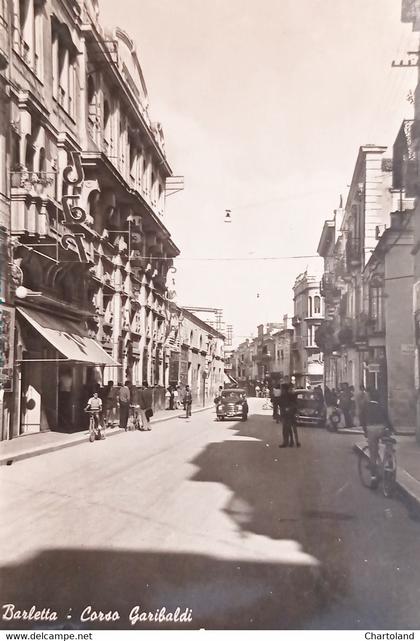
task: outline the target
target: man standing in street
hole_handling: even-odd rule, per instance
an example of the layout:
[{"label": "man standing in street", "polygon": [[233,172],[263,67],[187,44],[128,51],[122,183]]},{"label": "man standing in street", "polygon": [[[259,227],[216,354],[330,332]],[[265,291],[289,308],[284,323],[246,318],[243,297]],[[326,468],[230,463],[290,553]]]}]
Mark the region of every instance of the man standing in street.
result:
[{"label": "man standing in street", "polygon": [[367,434],[367,422],[369,399],[369,395],[362,383],[360,386],[360,391],[356,395],[355,399],[356,409],[360,426],[361,426],[366,436]]},{"label": "man standing in street", "polygon": [[191,416],[192,396],[191,390],[190,389],[188,385],[187,385],[184,392],[183,402],[186,413],[186,418],[192,417]]},{"label": "man standing in street", "polygon": [[147,382],[144,382],[139,397],[140,412],[141,416],[142,424],[141,431],[151,431],[150,423],[150,419],[153,414],[153,396],[152,392],[149,387]]},{"label": "man standing in street", "polygon": [[124,385],[121,385],[119,392],[120,421],[120,428],[126,430],[127,430],[127,424],[129,415],[130,397],[129,381],[126,381]]},{"label": "man standing in street", "polygon": [[278,423],[280,419],[280,406],[281,388],[280,381],[276,381],[273,383],[272,394],[273,416],[273,420],[276,420]]}]

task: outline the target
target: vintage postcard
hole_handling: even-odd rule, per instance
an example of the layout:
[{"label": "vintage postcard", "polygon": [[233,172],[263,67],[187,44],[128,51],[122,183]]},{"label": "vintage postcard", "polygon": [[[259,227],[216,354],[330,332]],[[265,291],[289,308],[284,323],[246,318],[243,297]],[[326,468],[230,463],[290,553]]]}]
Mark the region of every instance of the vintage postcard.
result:
[{"label": "vintage postcard", "polygon": [[284,639],[311,638],[414,639],[420,626],[420,88],[420,1],[411,0],[0,0],[0,629],[1,639],[101,639],[160,631],[252,631],[276,631]]}]

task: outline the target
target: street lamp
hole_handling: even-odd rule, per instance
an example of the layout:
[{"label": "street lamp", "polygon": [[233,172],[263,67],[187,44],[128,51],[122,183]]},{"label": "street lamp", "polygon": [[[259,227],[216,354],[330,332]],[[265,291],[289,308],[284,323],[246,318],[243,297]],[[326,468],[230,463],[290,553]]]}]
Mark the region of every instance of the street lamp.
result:
[{"label": "street lamp", "polygon": [[21,285],[16,288],[15,293],[16,297],[20,299],[24,299],[28,297],[42,296],[42,292],[34,292]]}]

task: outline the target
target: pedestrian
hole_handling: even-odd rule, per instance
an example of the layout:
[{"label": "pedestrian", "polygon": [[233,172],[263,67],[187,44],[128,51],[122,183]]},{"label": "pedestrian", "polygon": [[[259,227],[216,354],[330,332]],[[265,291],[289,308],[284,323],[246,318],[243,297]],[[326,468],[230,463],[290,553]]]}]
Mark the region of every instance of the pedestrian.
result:
[{"label": "pedestrian", "polygon": [[174,410],[174,398],[175,400],[174,391],[174,387],[171,383],[168,388],[167,390],[169,394],[169,410]]},{"label": "pedestrian", "polygon": [[129,415],[130,401],[131,396],[129,386],[129,381],[126,381],[124,385],[120,384],[119,395],[118,395],[120,414],[119,421],[120,419],[120,428],[127,431],[127,424]]},{"label": "pedestrian", "polygon": [[103,405],[104,421],[105,425],[113,427],[113,423],[111,419],[112,412],[114,405],[113,382],[112,380],[107,382],[106,386],[102,388],[100,396],[102,400]]},{"label": "pedestrian", "polygon": [[345,427],[350,429],[353,425],[351,414],[351,395],[349,387],[347,383],[343,384],[341,390],[339,394],[339,406],[343,414],[345,422]]},{"label": "pedestrian", "polygon": [[276,420],[278,423],[280,419],[280,404],[281,392],[282,392],[280,383],[281,382],[277,381],[273,383],[271,399],[273,407],[273,420]]},{"label": "pedestrian", "polygon": [[349,388],[350,402],[350,411],[351,423],[353,427],[354,425],[356,412],[355,393],[355,389],[353,385],[352,384]]},{"label": "pedestrian", "polygon": [[190,391],[189,385],[186,385],[186,388],[185,388],[183,400],[184,408],[186,412],[186,418],[192,417],[191,416],[192,396],[191,389]]},{"label": "pedestrian", "polygon": [[360,391],[356,394],[355,401],[357,414],[360,426],[361,426],[366,436],[367,436],[367,424],[369,401],[369,395],[364,385],[362,383],[359,388]]},{"label": "pedestrian", "polygon": [[260,395],[260,386],[257,384],[255,388],[255,392],[257,399]]},{"label": "pedestrian", "polygon": [[279,445],[280,448],[293,447],[295,443],[297,448],[301,446],[299,441],[296,422],[297,400],[296,395],[291,384],[289,383],[282,384],[282,391],[280,399],[281,414],[283,426],[283,443]]},{"label": "pedestrian", "polygon": [[141,416],[142,426],[140,429],[143,431],[151,431],[150,423],[150,419],[153,415],[153,394],[147,382],[144,382],[139,397],[140,412]]},{"label": "pedestrian", "polygon": [[219,385],[218,394],[215,398],[214,401],[216,405],[221,401],[222,397],[223,387]]},{"label": "pedestrian", "polygon": [[176,410],[180,409],[179,390],[180,389],[179,385],[176,385],[174,388],[174,407]]}]

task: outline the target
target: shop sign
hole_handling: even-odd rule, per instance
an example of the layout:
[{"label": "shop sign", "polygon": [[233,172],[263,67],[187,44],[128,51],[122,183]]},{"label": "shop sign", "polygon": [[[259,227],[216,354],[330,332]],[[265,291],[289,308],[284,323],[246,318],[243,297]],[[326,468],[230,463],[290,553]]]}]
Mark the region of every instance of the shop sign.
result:
[{"label": "shop sign", "polygon": [[0,389],[7,391],[12,391],[13,387],[13,363],[14,341],[15,315],[15,308],[2,304],[0,307]]},{"label": "shop sign", "polygon": [[367,368],[368,372],[373,373],[379,373],[380,371],[380,364],[378,363],[369,363],[367,366]]},{"label": "shop sign", "polygon": [[[81,195],[75,194],[62,195],[62,221],[67,227],[83,223],[86,219],[86,212],[77,204]],[[69,186],[82,188],[84,181],[84,174],[80,152],[71,152],[72,164],[67,166],[63,171],[63,182]],[[86,238],[84,233],[67,233],[62,236],[60,243],[63,250],[76,249],[79,261],[83,263],[87,263],[88,259],[85,247],[85,242]]]}]

